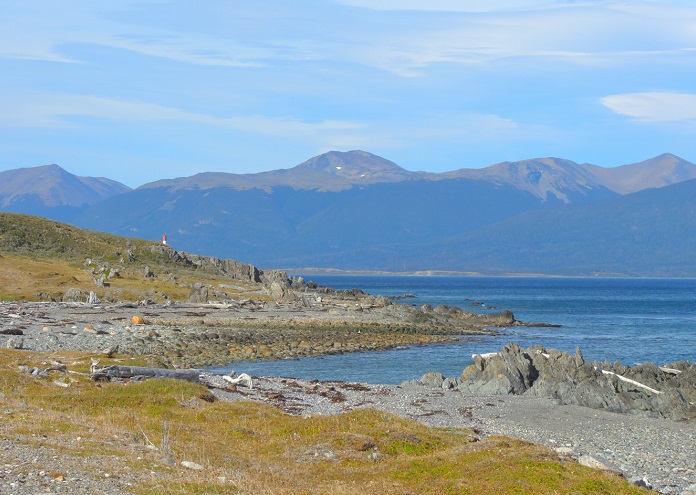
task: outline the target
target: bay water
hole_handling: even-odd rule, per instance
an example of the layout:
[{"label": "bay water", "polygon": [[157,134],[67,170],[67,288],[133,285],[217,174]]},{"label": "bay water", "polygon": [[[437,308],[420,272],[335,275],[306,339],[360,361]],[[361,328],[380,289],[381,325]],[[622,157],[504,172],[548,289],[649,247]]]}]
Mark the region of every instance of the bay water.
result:
[{"label": "bay water", "polygon": [[417,378],[430,371],[438,371],[449,377],[459,376],[465,367],[473,363],[472,354],[494,352],[512,340],[524,348],[539,343],[546,348],[572,352],[579,346],[585,359],[618,362],[628,365],[649,361],[664,364],[681,360],[696,361],[696,279],[479,277],[311,275],[302,278],[336,289],[358,288],[373,295],[394,296],[413,295],[397,302],[416,306],[445,304],[476,312],[495,312],[510,309],[519,321],[558,324],[561,328],[539,327],[515,327],[503,329],[496,336],[465,336],[455,343],[418,346],[388,350],[286,360],[241,362],[213,371],[224,372],[231,368],[257,376],[281,376],[312,379],[394,384]]}]

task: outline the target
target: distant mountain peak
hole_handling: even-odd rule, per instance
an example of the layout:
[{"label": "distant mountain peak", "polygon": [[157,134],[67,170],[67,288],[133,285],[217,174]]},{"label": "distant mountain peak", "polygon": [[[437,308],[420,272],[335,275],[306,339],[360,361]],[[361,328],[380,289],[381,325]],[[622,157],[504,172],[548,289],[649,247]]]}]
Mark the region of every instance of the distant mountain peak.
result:
[{"label": "distant mountain peak", "polygon": [[129,191],[129,187],[109,179],[90,177],[78,177],[68,172],[58,165],[53,164],[34,167],[23,168],[0,172],[0,207],[6,208],[16,202],[29,200],[36,204],[42,204],[47,207],[62,206],[70,206],[79,207],[85,205],[90,205],[111,196]]},{"label": "distant mountain peak", "polygon": [[395,163],[370,153],[358,150],[354,150],[346,152],[332,151],[314,157],[294,167],[296,169],[305,169],[333,174],[343,176],[355,173],[364,173],[407,172]]},{"label": "distant mountain peak", "polygon": [[198,174],[190,177],[159,181],[144,185],[139,188],[167,187],[173,189],[188,189],[192,188],[207,189],[219,187],[227,187],[240,190],[255,189],[270,190],[275,187],[291,187],[298,190],[339,191],[349,189],[356,186],[386,182],[398,182],[420,178],[422,174],[407,171],[393,162],[364,151],[355,150],[347,152],[332,151],[316,156],[291,168],[251,174],[209,173]]},{"label": "distant mountain peak", "polygon": [[611,189],[621,194],[628,194],[645,189],[662,187],[696,178],[696,165],[670,153],[664,153],[653,158],[636,163],[610,168],[606,168],[590,165],[586,166]]},{"label": "distant mountain peak", "polygon": [[289,170],[288,174],[295,172],[301,175],[310,173],[320,180],[316,174],[323,174],[330,177],[329,181],[320,185],[319,189],[334,190],[347,188],[357,185],[381,182],[398,182],[421,177],[416,173],[408,171],[393,162],[373,154],[359,150],[345,152],[331,151],[312,158]]},{"label": "distant mountain peak", "polygon": [[584,167],[570,160],[550,157],[546,157],[510,162],[503,162],[481,169],[463,169],[442,175],[448,178],[465,178],[481,180],[498,184],[505,184],[528,192],[544,200],[558,200],[567,203],[582,197],[593,197],[597,194],[605,195],[610,194]]}]

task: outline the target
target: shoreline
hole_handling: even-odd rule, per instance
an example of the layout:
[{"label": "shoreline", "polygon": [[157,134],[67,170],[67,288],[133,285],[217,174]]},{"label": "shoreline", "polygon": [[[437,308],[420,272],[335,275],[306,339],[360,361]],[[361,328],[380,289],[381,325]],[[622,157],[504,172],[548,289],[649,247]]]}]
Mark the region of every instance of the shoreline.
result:
[{"label": "shoreline", "polygon": [[133,303],[111,304],[65,303],[0,303],[0,346],[40,351],[48,351],[56,348],[137,355],[151,355],[164,366],[181,368],[192,367],[200,368],[258,359],[279,359],[386,349],[413,345],[452,342],[464,335],[491,335],[498,332],[490,327],[509,326],[516,324],[512,313],[482,314],[467,313],[457,308],[440,307],[421,310],[359,293],[354,298],[343,295],[338,300],[323,296],[321,302],[261,303],[250,301],[220,304],[171,303],[141,306]]},{"label": "shoreline", "polygon": [[328,268],[285,268],[279,269],[291,276],[299,276],[306,277],[314,275],[325,276],[347,277],[352,276],[397,277],[452,277],[475,278],[537,278],[560,279],[620,279],[673,280],[696,280],[696,277],[669,277],[647,276],[636,276],[620,274],[595,274],[577,275],[533,273],[513,273],[491,274],[476,272],[465,272],[442,270],[427,270],[391,272],[376,270],[347,270]]},{"label": "shoreline", "polygon": [[[427,385],[418,380],[397,385],[382,385],[272,377],[255,377],[252,390],[240,384],[235,390],[212,390],[222,401],[251,400],[270,404],[288,413],[300,416],[338,414],[355,408],[370,407],[436,427],[472,428],[481,437],[505,435],[548,446],[564,457],[604,459],[636,482],[645,478],[657,491],[667,494],[696,494],[696,429],[693,424],[559,404],[552,399],[505,395],[477,395]],[[423,326],[413,325],[410,333],[398,333],[390,324],[404,320],[409,307],[393,304],[377,307],[356,307],[355,303],[330,305],[326,301],[313,309],[290,304],[247,307],[245,303],[224,306],[193,304],[139,306],[135,304],[92,305],[78,303],[0,303],[0,347],[22,339],[21,348],[41,352],[73,349],[98,354],[125,353],[154,356],[153,362],[162,361],[167,349],[193,353],[192,361],[207,362],[216,357],[212,351],[229,347],[226,339],[235,336],[252,340],[257,335],[280,334],[287,342],[314,325],[314,335],[325,334],[328,327],[339,333],[331,334],[332,346],[343,329],[349,337],[374,345],[376,336],[383,335],[390,342],[403,339],[447,339],[448,333],[434,333],[433,321],[462,323],[456,315],[443,315]],[[474,328],[461,325],[457,331],[478,334],[485,332],[485,325]],[[171,363],[187,364],[186,356],[171,356]],[[143,315],[146,324],[133,324],[131,318],[137,314]],[[22,335],[7,335],[6,330],[20,330]],[[237,328],[228,328],[232,321],[237,321]]]}]

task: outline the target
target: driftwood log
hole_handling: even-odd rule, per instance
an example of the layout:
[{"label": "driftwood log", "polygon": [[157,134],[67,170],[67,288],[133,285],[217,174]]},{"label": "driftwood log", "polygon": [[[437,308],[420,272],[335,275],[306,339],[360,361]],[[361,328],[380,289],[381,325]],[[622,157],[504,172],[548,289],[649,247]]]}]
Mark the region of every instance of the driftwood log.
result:
[{"label": "driftwood log", "polygon": [[181,370],[161,368],[154,368],[131,366],[110,365],[108,366],[93,366],[91,372],[91,376],[94,381],[109,380],[116,378],[124,379],[143,380],[151,378],[170,378],[198,383],[199,381],[200,370],[194,369],[185,369]]}]

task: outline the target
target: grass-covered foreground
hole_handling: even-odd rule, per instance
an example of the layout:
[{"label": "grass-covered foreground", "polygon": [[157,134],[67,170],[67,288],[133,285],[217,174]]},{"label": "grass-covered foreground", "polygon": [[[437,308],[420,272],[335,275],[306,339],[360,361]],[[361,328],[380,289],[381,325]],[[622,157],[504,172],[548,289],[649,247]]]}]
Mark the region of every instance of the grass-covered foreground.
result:
[{"label": "grass-covered foreground", "polygon": [[[306,418],[291,417],[270,406],[257,403],[216,401],[204,386],[170,380],[153,380],[137,383],[95,383],[86,376],[50,370],[48,379],[30,376],[22,366],[45,368],[56,363],[66,364],[68,370],[87,373],[91,355],[76,353],[39,354],[2,349],[0,355],[0,408],[4,413],[0,436],[30,445],[51,447],[59,455],[81,458],[109,455],[109,476],[129,478],[134,494],[218,494],[229,493],[280,494],[322,493],[341,494],[423,494],[634,494],[647,492],[628,484],[625,480],[586,468],[547,449],[521,441],[498,437],[476,442],[471,431],[456,429],[434,429],[372,409],[360,409],[344,415]],[[182,467],[181,461],[192,461],[204,467],[201,471]],[[50,475],[63,480],[71,474],[53,471]],[[145,364],[127,357],[127,364]],[[177,464],[163,462],[164,457],[175,460]]]}]

